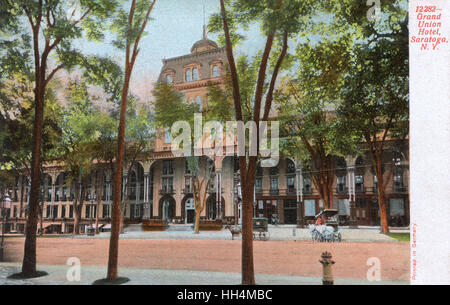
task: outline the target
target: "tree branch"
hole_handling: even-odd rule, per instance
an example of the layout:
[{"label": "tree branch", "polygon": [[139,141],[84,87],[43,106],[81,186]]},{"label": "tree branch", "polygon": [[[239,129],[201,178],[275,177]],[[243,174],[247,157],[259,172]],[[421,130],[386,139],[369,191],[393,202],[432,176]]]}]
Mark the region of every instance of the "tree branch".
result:
[{"label": "tree branch", "polygon": [[288,45],[288,34],[286,30],[283,35],[283,45],[282,50],[275,67],[272,76],[269,88],[266,99],[265,110],[264,109],[263,121],[267,121],[268,117],[270,111],[273,98],[273,93],[275,86],[276,80],[278,76],[282,63],[287,53]]}]

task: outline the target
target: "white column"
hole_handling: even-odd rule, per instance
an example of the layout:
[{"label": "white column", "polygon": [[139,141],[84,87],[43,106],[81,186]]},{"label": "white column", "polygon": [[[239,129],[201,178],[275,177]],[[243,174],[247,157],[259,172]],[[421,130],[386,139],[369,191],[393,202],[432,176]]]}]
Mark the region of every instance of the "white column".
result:
[{"label": "white column", "polygon": [[216,211],[216,218],[223,219],[223,212],[221,208],[221,171],[219,170],[220,171],[216,171],[216,202],[217,206]]}]

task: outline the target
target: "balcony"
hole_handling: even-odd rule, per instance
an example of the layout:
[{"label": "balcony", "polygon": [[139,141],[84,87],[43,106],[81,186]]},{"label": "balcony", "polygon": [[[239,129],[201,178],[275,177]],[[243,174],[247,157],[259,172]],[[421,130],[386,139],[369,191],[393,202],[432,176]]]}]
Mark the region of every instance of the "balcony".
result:
[{"label": "balcony", "polygon": [[258,196],[262,196],[263,194],[263,190],[259,188],[256,188],[255,191],[255,195]]},{"label": "balcony", "polygon": [[[211,194],[216,193],[216,187],[212,187],[214,188],[209,188],[208,190],[208,194]],[[221,193],[224,193],[224,188],[221,188]]]},{"label": "balcony", "polygon": [[165,187],[159,190],[159,192],[160,195],[170,195],[175,194],[175,189],[174,191],[173,187]]},{"label": "balcony", "polygon": [[193,188],[191,187],[187,188],[183,188],[183,189],[182,193],[186,195],[186,194],[190,194],[193,193]]},{"label": "balcony", "polygon": [[286,195],[296,195],[296,191],[295,187],[288,187],[290,188],[286,189]]},{"label": "balcony", "polygon": [[279,189],[270,189],[270,194],[271,196],[275,196],[279,195]]},{"label": "balcony", "polygon": [[370,187],[366,188],[366,191],[374,194],[378,194],[378,187],[376,186],[372,187]]},{"label": "balcony", "polygon": [[362,185],[359,184],[355,185],[355,193],[358,194],[365,194],[366,192],[366,188]]},{"label": "balcony", "polygon": [[393,188],[393,192],[396,193],[406,193],[408,192],[408,188],[406,186],[400,185],[394,185]]},{"label": "balcony", "polygon": [[312,194],[312,188],[310,185],[309,187],[305,187],[301,190],[304,192],[301,192],[305,195],[309,195]]}]

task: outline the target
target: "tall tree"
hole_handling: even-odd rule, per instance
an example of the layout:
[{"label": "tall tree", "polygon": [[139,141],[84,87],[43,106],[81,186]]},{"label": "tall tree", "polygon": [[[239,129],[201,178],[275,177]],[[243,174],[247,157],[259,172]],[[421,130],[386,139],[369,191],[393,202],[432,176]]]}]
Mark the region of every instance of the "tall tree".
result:
[{"label": "tall tree", "polygon": [[314,45],[307,43],[302,44],[297,47],[296,62],[298,66],[293,76],[287,76],[281,88],[277,91],[275,100],[279,107],[279,114],[283,131],[282,148],[287,155],[295,157],[303,162],[310,170],[310,176],[324,203],[325,208],[331,208],[333,203],[333,185],[335,178],[336,157],[355,153],[357,136],[353,135],[350,129],[345,126],[336,112],[340,102],[339,94],[350,59],[349,39],[345,36],[335,41],[325,39]]},{"label": "tall tree", "polygon": [[61,124],[63,132],[63,136],[59,148],[59,158],[64,162],[68,176],[68,182],[74,187],[74,199],[73,203],[74,215],[74,234],[79,234],[79,225],[81,218],[81,213],[86,196],[87,188],[91,183],[91,174],[100,166],[93,161],[103,161],[104,149],[101,145],[107,144],[111,133],[111,128],[116,127],[114,120],[109,114],[98,110],[93,103],[94,98],[88,94],[88,85],[85,79],[71,81],[66,88],[66,99],[69,101]]},{"label": "tall tree", "polygon": [[[342,116],[346,122],[367,144],[377,178],[378,188],[378,200],[382,232],[389,232],[386,198],[385,194],[386,180],[383,169],[385,165],[386,141],[396,138],[404,138],[408,133],[408,110],[409,96],[408,77],[409,73],[408,56],[408,20],[407,1],[399,0],[384,3],[375,19],[368,18],[368,12],[370,8],[349,0],[337,2],[324,2],[324,12],[332,14],[333,18],[326,32],[341,35],[343,31],[349,33],[353,36],[352,56],[340,95],[343,104],[338,109],[338,114]],[[343,28],[344,24],[349,26]]]},{"label": "tall tree", "polygon": [[[40,186],[41,148],[46,87],[57,72],[63,68],[69,69],[79,63],[79,53],[72,46],[71,41],[80,38],[85,33],[87,37],[97,39],[102,37],[103,22],[114,9],[115,2],[111,0],[91,1],[80,1],[73,7],[69,7],[66,1],[44,0],[25,0],[21,1],[5,0],[2,4],[2,13],[10,19],[8,26],[21,23],[22,18],[28,21],[29,29],[25,30],[26,34],[20,35],[24,42],[19,46],[9,46],[12,48],[8,54],[24,54],[33,56],[22,58],[15,57],[18,62],[31,59],[33,63],[34,85],[34,121],[32,139],[31,182],[29,213],[27,221],[23,263],[21,272],[23,276],[31,276],[36,275],[36,237]],[[19,37],[15,36],[4,39],[10,41]],[[54,61],[49,60],[54,57]]]},{"label": "tall tree", "polygon": [[[155,110],[154,123],[154,127],[159,130],[166,129],[170,130],[173,124],[178,121],[184,121],[188,123],[191,131],[194,129],[194,114],[201,112],[206,121],[212,119],[223,121],[230,115],[229,110],[226,106],[229,105],[228,101],[223,92],[219,87],[208,87],[209,93],[213,92],[214,98],[208,100],[208,104],[203,109],[199,109],[199,105],[192,103],[186,103],[183,94],[174,90],[171,85],[161,83],[156,85],[153,94],[155,98],[154,105]],[[194,155],[194,145],[191,145],[190,152],[191,156],[186,156],[187,168],[189,169],[194,203],[195,213],[194,233],[198,235],[200,224],[200,217],[206,205],[208,191],[213,177],[213,170],[214,164],[210,164],[207,158],[203,158]],[[189,136],[190,143],[194,143],[194,136],[192,131]]]},{"label": "tall tree", "polygon": [[113,23],[113,29],[117,34],[117,40],[115,40],[115,46],[121,49],[125,49],[125,64],[123,85],[121,95],[120,116],[118,132],[117,153],[117,159],[114,178],[112,217],[112,223],[109,252],[107,276],[107,280],[114,281],[118,279],[118,262],[119,240],[121,216],[120,210],[122,174],[124,164],[125,142],[125,121],[130,82],[132,73],[136,59],[139,53],[139,44],[144,34],[144,31],[150,18],[150,14],[157,0],[132,0],[128,13],[124,9],[120,9]]},{"label": "tall tree", "polygon": [[[30,174],[30,166],[32,151],[32,141],[30,137],[32,133],[34,116],[33,99],[33,83],[29,78],[31,74],[21,72],[6,73],[9,79],[4,78],[0,84],[0,141],[3,148],[0,155],[0,167],[7,168],[18,176],[25,177]],[[51,160],[55,155],[55,151],[61,136],[61,115],[63,111],[56,96],[55,92],[59,87],[57,81],[51,81],[46,89],[45,100],[45,110],[43,121],[43,143],[41,147],[42,160]],[[27,179],[21,183],[19,211],[19,218],[27,211],[24,204],[24,193],[25,181],[29,180]]]},{"label": "tall tree", "polygon": [[[313,9],[313,1],[285,1],[281,0],[271,1],[241,0],[231,1],[220,0],[221,13],[213,16],[210,22],[210,28],[223,33],[222,40],[225,44],[226,53],[229,62],[236,119],[240,121],[244,119],[243,114],[242,93],[239,83],[239,77],[232,47],[243,37],[237,33],[239,26],[247,28],[253,23],[259,23],[266,41],[261,56],[256,83],[254,85],[254,94],[252,100],[252,118],[258,127],[260,121],[267,121],[272,105],[273,95],[277,79],[288,50],[288,42],[293,33],[297,32],[305,25],[305,21]],[[255,175],[258,156],[250,156],[239,156],[239,166],[241,181],[245,181],[242,188],[243,204],[242,250],[242,284],[254,284],[253,240],[252,223]],[[270,79],[266,86],[266,77],[269,69]],[[273,52],[271,60],[271,52],[275,45],[279,47]],[[264,96],[265,100],[263,105]]]}]

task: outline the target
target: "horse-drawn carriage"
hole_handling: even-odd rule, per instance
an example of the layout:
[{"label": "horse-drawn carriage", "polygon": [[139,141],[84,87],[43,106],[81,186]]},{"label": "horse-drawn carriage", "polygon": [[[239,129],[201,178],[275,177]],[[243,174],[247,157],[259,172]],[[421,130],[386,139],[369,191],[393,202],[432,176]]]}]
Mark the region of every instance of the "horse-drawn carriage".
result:
[{"label": "horse-drawn carriage", "polygon": [[339,219],[338,210],[334,209],[326,209],[316,215],[315,219],[321,218],[322,220],[320,224],[310,225],[309,230],[312,236],[312,241],[331,242],[340,242],[342,239],[341,233],[339,231]]},{"label": "horse-drawn carriage", "polygon": [[261,218],[253,218],[253,239],[256,240],[256,239],[263,240],[265,241],[269,239],[270,236],[268,230],[268,219],[264,217],[259,217]]}]

